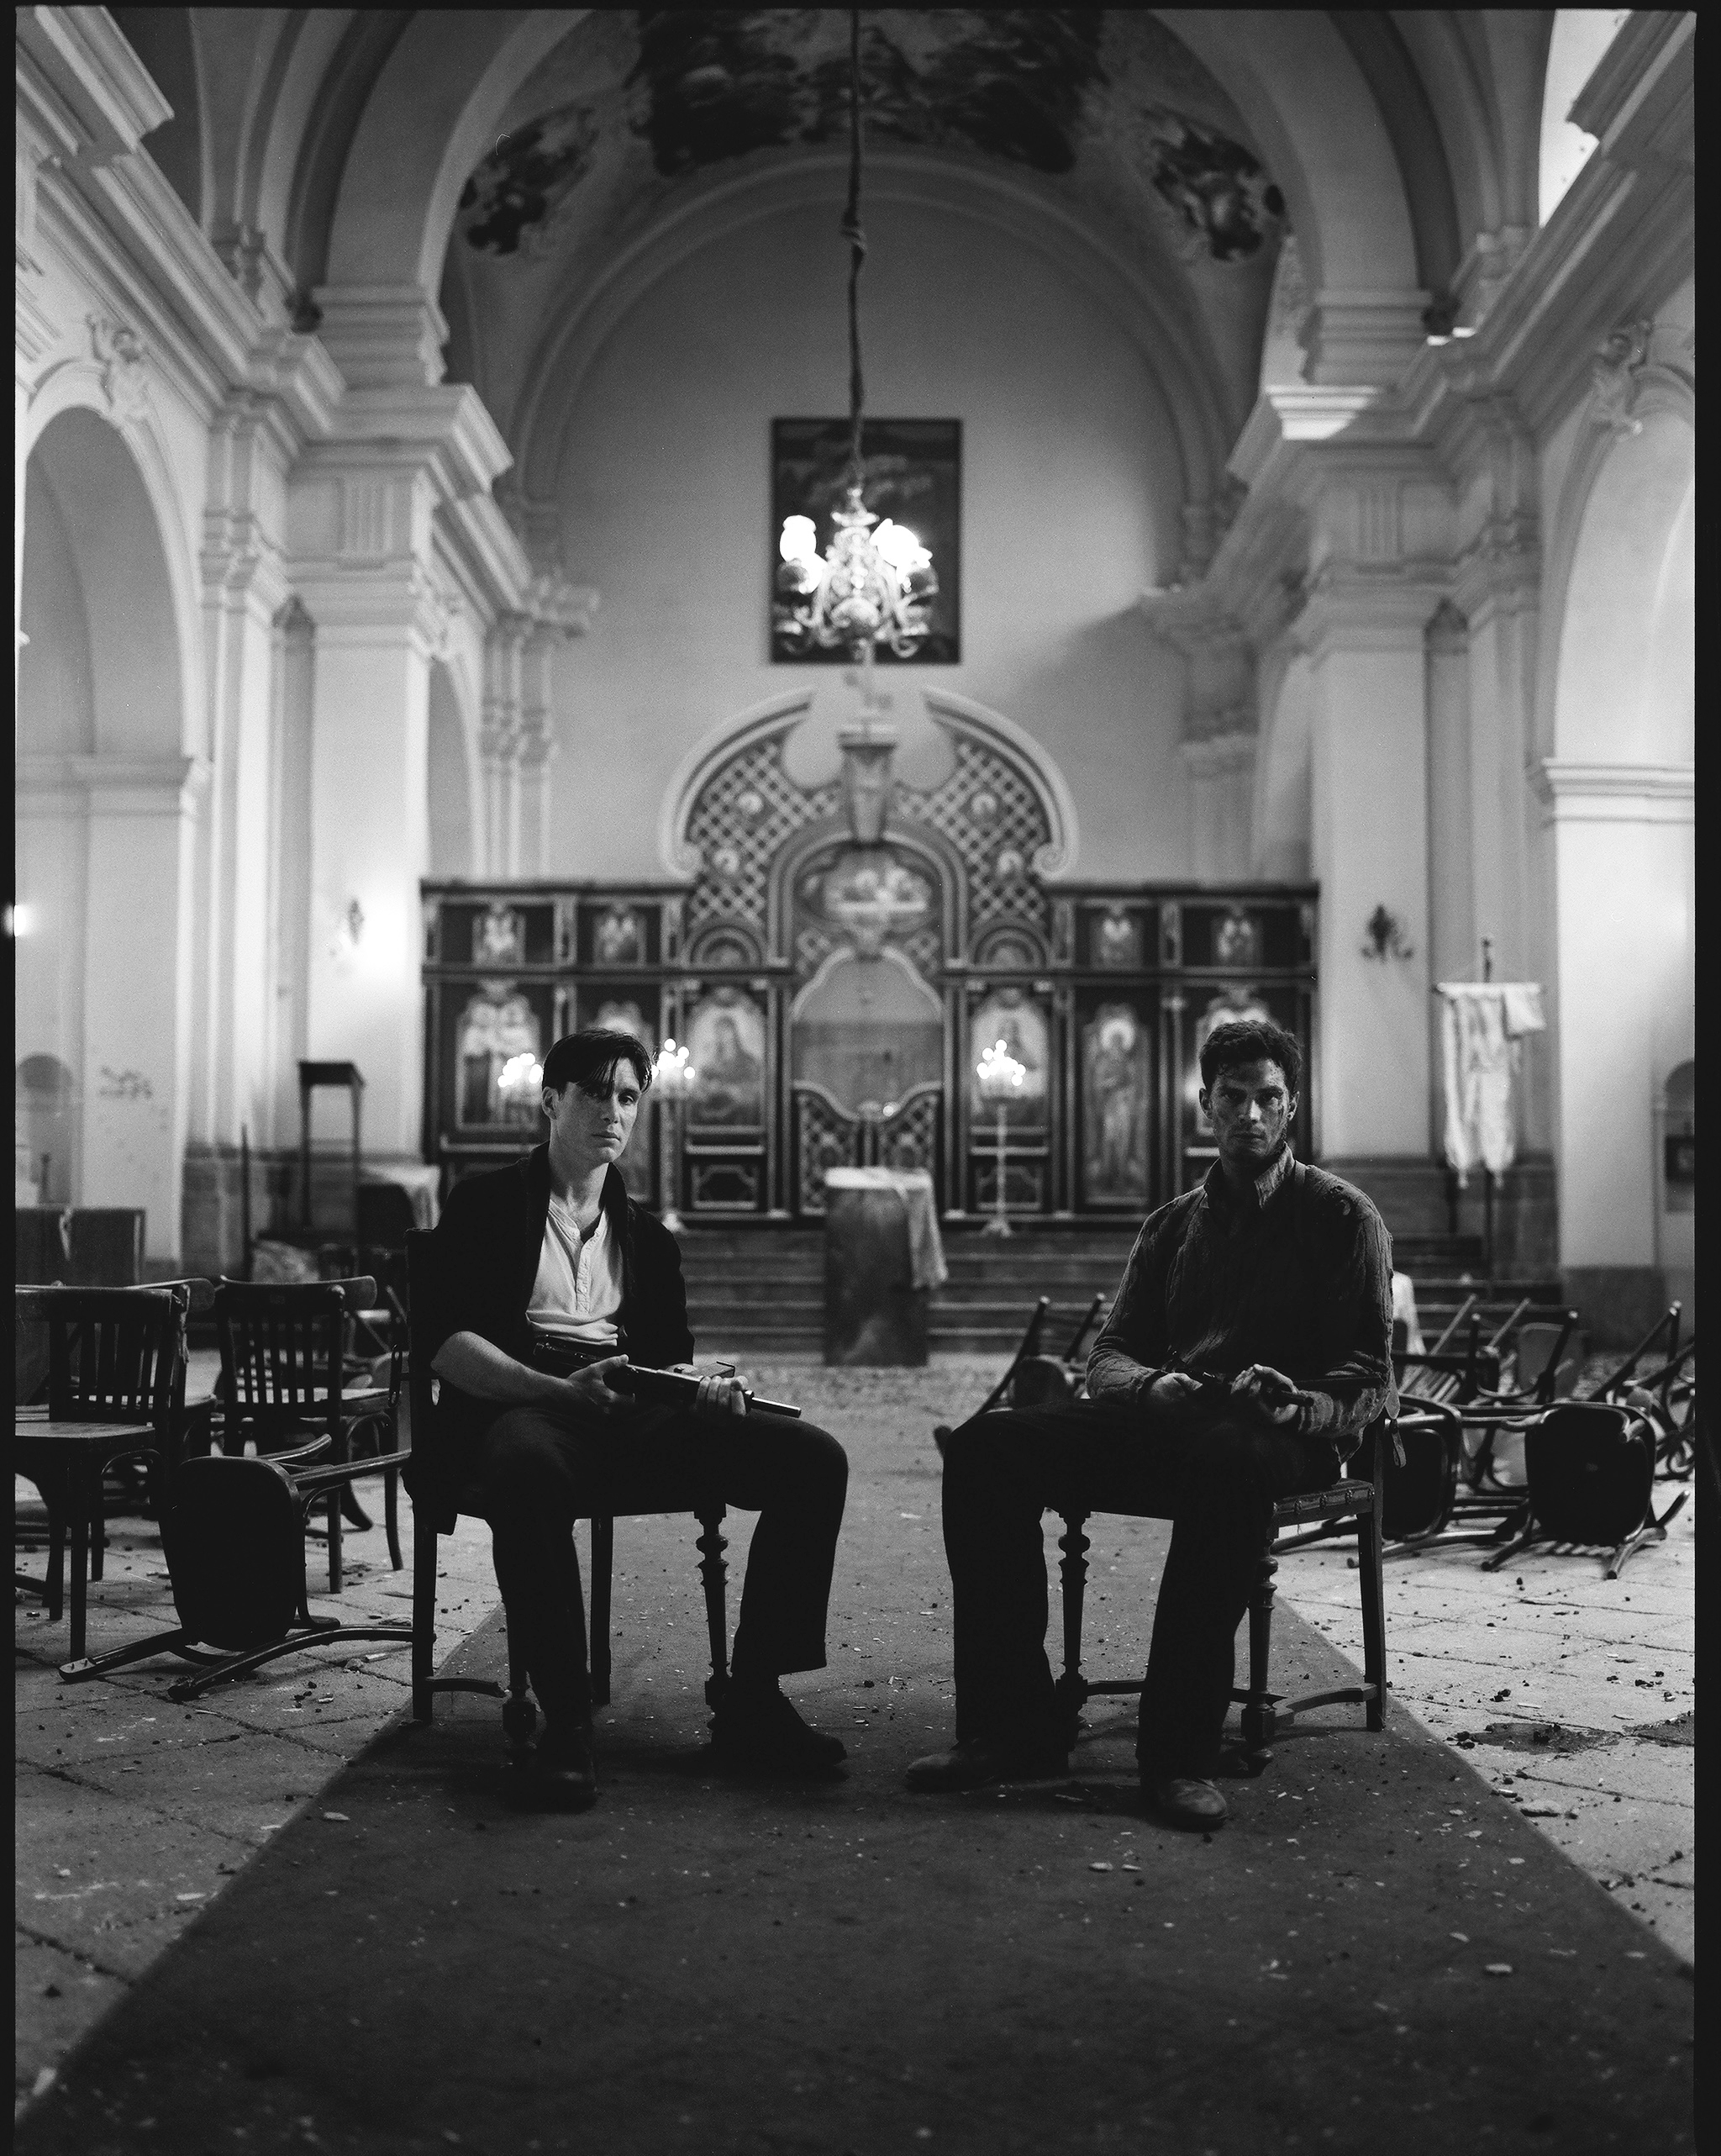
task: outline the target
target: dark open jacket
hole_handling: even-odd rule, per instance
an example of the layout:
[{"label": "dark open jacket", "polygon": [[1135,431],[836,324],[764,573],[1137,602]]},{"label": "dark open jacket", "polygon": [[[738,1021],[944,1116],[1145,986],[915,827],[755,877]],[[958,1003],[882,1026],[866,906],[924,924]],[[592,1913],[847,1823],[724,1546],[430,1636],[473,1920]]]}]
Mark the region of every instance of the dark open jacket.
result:
[{"label": "dark open jacket", "polygon": [[[452,1333],[471,1331],[523,1363],[532,1360],[531,1332],[527,1314],[541,1252],[550,1193],[547,1144],[508,1167],[461,1180],[450,1191],[432,1241],[434,1260],[428,1282],[415,1282],[414,1342],[416,1352],[430,1362]],[[691,1361],[693,1353],[678,1246],[658,1219],[635,1206],[613,1167],[606,1178],[602,1202],[621,1262],[623,1288],[617,1349],[635,1363],[659,1368]],[[503,1410],[497,1402],[476,1400],[444,1382],[431,1431],[413,1433],[413,1463],[405,1473],[416,1505],[428,1508],[440,1531],[450,1531],[470,1441]]]}]

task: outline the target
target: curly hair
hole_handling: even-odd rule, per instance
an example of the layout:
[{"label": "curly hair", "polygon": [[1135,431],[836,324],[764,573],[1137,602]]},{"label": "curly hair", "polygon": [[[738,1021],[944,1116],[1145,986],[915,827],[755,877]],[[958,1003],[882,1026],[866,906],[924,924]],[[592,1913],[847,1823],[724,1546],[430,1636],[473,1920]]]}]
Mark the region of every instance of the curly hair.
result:
[{"label": "curly hair", "polygon": [[1270,1019],[1247,1018],[1222,1022],[1213,1028],[1203,1043],[1198,1059],[1202,1087],[1209,1091],[1218,1072],[1261,1061],[1275,1062],[1283,1070],[1289,1094],[1297,1094],[1303,1071],[1303,1054],[1294,1035]]}]

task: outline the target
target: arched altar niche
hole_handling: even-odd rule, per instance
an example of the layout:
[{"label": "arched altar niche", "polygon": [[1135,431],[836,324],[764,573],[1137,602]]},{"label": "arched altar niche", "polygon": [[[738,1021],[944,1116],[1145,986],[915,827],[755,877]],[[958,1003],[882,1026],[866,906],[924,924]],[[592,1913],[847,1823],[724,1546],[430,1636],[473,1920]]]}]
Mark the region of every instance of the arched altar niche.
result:
[{"label": "arched altar niche", "polygon": [[[945,1189],[947,1108],[967,1028],[962,979],[982,946],[1007,968],[1044,972],[1052,951],[1052,903],[1045,880],[1073,851],[1073,819],[1063,787],[1035,747],[997,715],[929,694],[925,714],[945,738],[942,768],[908,777],[897,762],[903,733],[870,706],[834,735],[839,767],[806,773],[785,749],[812,712],[810,692],[768,705],[695,755],[676,788],[667,851],[692,880],[682,907],[687,962],[700,981],[682,1015],[690,1035],[718,995],[728,999],[729,1020],[770,1043],[778,1136],[768,1142],[761,1104],[759,1136],[788,1210],[806,1216],[823,1210],[823,1176],[831,1165],[883,1162],[927,1168]],[[702,1156],[692,1170],[694,1191],[718,1187],[714,1117],[701,1118],[702,1079],[687,1124]],[[738,1160],[721,1186],[739,1193],[749,1182]],[[705,981],[733,968],[754,975],[748,985]]]}]

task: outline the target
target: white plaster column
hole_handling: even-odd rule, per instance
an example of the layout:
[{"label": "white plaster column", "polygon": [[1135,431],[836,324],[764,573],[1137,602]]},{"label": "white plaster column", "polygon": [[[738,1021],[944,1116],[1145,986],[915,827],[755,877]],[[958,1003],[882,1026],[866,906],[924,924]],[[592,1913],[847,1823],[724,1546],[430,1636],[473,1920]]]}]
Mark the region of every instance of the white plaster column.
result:
[{"label": "white plaster column", "polygon": [[271,437],[271,401],[243,390],[231,394],[212,430],[208,489],[201,556],[211,786],[198,875],[198,1025],[190,1125],[192,1143],[234,1148],[245,1125],[255,1141],[268,1112],[271,972],[269,963],[271,782],[275,619],[287,596],[280,556],[287,441]]},{"label": "white plaster column", "polygon": [[315,624],[310,783],[311,849],[304,1052],[312,1059],[355,1062],[365,1078],[364,1136],[367,1153],[415,1154],[420,1141],[419,882],[427,872],[429,669],[439,638],[433,598],[412,567],[390,567],[338,585],[302,579],[300,593]]},{"label": "white plaster column", "polygon": [[555,629],[539,625],[527,644],[523,670],[523,699],[517,769],[517,874],[539,878],[549,872],[551,767],[559,752],[551,703],[552,656],[559,637]]},{"label": "white plaster column", "polygon": [[1460,558],[1451,598],[1467,623],[1471,850],[1475,936],[1492,937],[1497,978],[1524,978],[1532,972],[1529,932],[1527,868],[1532,822],[1525,772],[1529,756],[1539,622],[1540,564],[1532,517],[1512,514],[1490,519]]},{"label": "white plaster column", "polygon": [[500,616],[490,627],[485,646],[485,688],[480,735],[484,852],[482,871],[490,877],[519,874],[520,789],[519,785],[524,654],[531,625],[524,616],[511,611]]},{"label": "white plaster column", "polygon": [[1190,869],[1196,880],[1213,884],[1237,881],[1249,876],[1256,737],[1253,732],[1231,731],[1182,741],[1179,750],[1190,786]]},{"label": "white plaster column", "polygon": [[[1320,886],[1320,1148],[1328,1157],[1427,1157],[1429,1087],[1426,665],[1424,628],[1437,601],[1433,592],[1395,580],[1343,575],[1320,579],[1294,630],[1309,660],[1312,701],[1312,865]],[[1411,957],[1364,957],[1368,920],[1382,905],[1395,918]]]},{"label": "white plaster column", "polygon": [[[182,1252],[182,1181],[192,1062],[192,941],[184,930],[192,906],[196,827],[209,771],[200,759],[110,756],[66,758],[66,769],[87,795],[88,832],[83,1012],[82,1202],[95,1206],[141,1206],[145,1211],[145,1257],[177,1262]],[[161,994],[161,969],[136,962],[139,935],[176,954],[170,995]]]},{"label": "white plaster column", "polygon": [[1558,1048],[1555,1148],[1559,1183],[1560,1263],[1570,1292],[1587,1294],[1597,1305],[1622,1303],[1624,1330],[1648,1324],[1657,1297],[1653,1100],[1659,1080],[1692,1050],[1692,910],[1696,857],[1692,767],[1544,761],[1536,776],[1553,843]]},{"label": "white plaster column", "polygon": [[[1449,600],[1443,602],[1427,626],[1425,638],[1428,725],[1428,905],[1429,973],[1434,980],[1471,978],[1479,962],[1473,868],[1469,631],[1463,617]],[[1437,1080],[1429,1095],[1429,1143],[1436,1157],[1441,1152],[1444,1107]],[[1428,1020],[1432,1069],[1438,1073],[1439,1014],[1434,998],[1429,998]]]},{"label": "white plaster column", "polygon": [[532,615],[532,630],[524,648],[518,768],[518,844],[517,874],[539,878],[549,872],[550,849],[551,768],[560,752],[553,698],[554,658],[557,649],[586,633],[598,602],[595,589],[571,585],[558,569],[536,577],[527,601]]},{"label": "white plaster column", "polygon": [[447,650],[450,617],[464,603],[436,564],[439,514],[458,530],[466,512],[481,509],[483,529],[502,522],[487,491],[508,455],[476,391],[403,382],[350,392],[337,413],[334,434],[306,450],[293,473],[288,501],[289,578],[313,626],[309,796],[311,841],[304,1049],[310,1059],[355,1062],[364,1077],[364,1149],[371,1157],[417,1157],[422,1143],[421,883],[429,867],[429,697],[430,662]]}]

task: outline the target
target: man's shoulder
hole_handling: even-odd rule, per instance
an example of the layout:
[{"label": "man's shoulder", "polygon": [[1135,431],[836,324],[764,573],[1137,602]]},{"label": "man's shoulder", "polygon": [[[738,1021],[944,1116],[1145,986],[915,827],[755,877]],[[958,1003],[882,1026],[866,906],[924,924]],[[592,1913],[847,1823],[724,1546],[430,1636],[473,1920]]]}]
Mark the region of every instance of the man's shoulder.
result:
[{"label": "man's shoulder", "polygon": [[1146,1248],[1168,1234],[1177,1235],[1184,1231],[1204,1197],[1203,1187],[1200,1184],[1149,1213],[1138,1235],[1136,1248]]},{"label": "man's shoulder", "polygon": [[497,1168],[464,1176],[451,1187],[440,1216],[445,1221],[451,1215],[494,1216],[519,1205],[527,1196],[530,1157],[529,1154]]},{"label": "man's shoulder", "polygon": [[1386,1231],[1383,1220],[1372,1199],[1360,1189],[1328,1170],[1299,1160],[1297,1166],[1296,1185],[1303,1205],[1324,1223],[1364,1231],[1372,1228],[1383,1235]]},{"label": "man's shoulder", "polygon": [[656,1214],[647,1210],[629,1199],[627,1215],[636,1260],[661,1265],[680,1262],[679,1245],[675,1236]]}]

